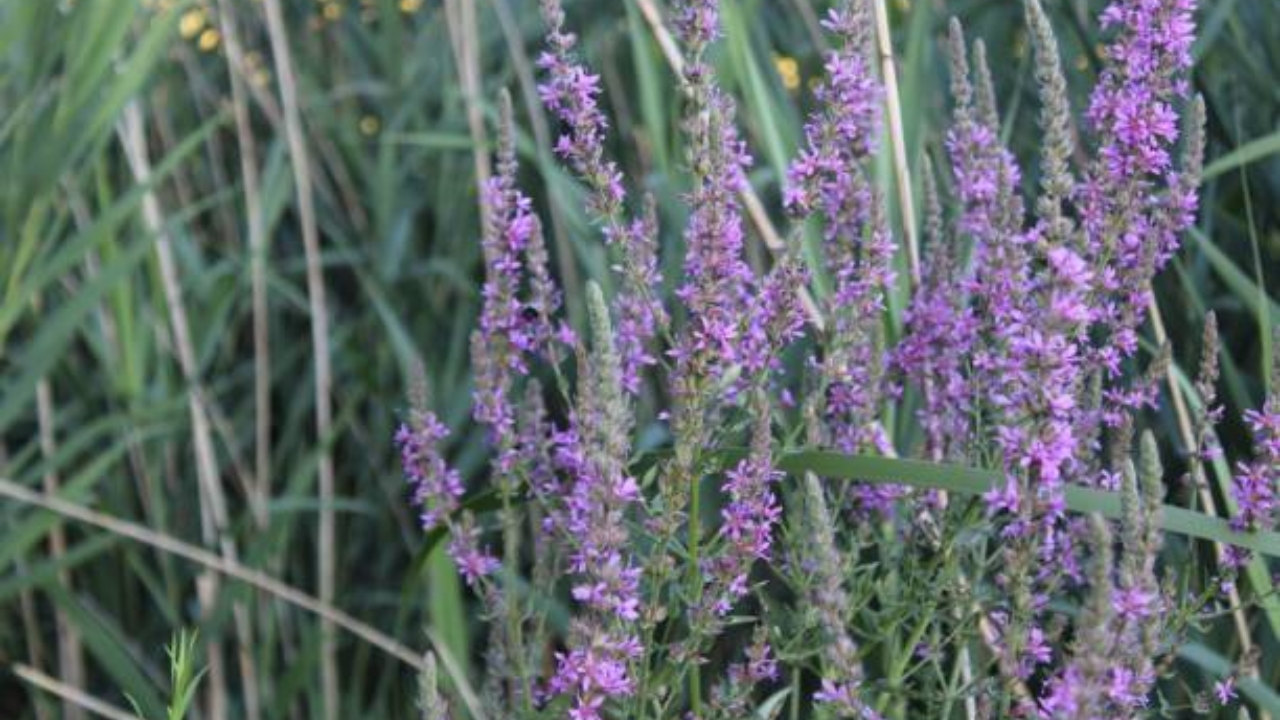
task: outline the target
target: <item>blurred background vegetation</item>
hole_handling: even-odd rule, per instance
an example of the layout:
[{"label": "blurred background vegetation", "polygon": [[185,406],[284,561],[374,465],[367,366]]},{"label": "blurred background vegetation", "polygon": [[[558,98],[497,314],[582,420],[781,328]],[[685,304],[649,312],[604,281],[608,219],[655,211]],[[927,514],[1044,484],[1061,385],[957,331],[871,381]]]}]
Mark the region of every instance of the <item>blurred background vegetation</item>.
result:
[{"label": "blurred background vegetation", "polygon": [[[417,363],[425,367],[432,404],[456,431],[452,457],[469,476],[483,472],[486,449],[470,423],[467,339],[477,311],[480,259],[476,172],[492,132],[498,90],[508,87],[515,98],[525,181],[547,221],[554,264],[577,322],[583,278],[608,279],[601,242],[584,218],[580,190],[549,154],[557,130],[540,110],[534,86],[541,25],[534,0],[284,0],[285,45],[272,41],[265,13],[275,0],[4,0],[0,10],[0,476],[228,555],[312,594],[323,594],[317,544],[325,511],[335,515],[333,603],[414,648],[427,647],[427,632],[464,662],[473,660],[478,626],[446,561],[422,555],[423,540],[407,505],[391,442]],[[178,627],[199,627],[205,650],[221,648],[228,717],[319,718],[322,634],[316,617],[232,582],[196,591],[211,576],[177,556],[7,500],[0,501],[0,718],[63,717],[62,705],[9,673],[14,663],[64,679],[111,704],[127,707],[126,693],[148,719],[163,717],[167,669],[163,646]],[[1224,444],[1233,452],[1248,448],[1237,414],[1263,397],[1280,266],[1280,0],[1202,2],[1195,85],[1208,101],[1210,161],[1199,228],[1156,288],[1179,364],[1194,369],[1205,312],[1217,311],[1224,333]],[[679,277],[682,172],[673,75],[636,0],[567,2],[587,57],[603,78],[615,152],[631,181],[658,199],[667,280]],[[817,23],[829,0],[725,0],[726,37],[715,53],[724,83],[740,99],[740,121],[758,159],[752,179],[770,211],[778,217],[779,179],[795,150],[823,46]],[[899,0],[890,4],[909,159],[917,179],[924,155],[940,160],[948,83],[940,40],[952,15],[989,46],[1009,142],[1023,161],[1034,157],[1036,104],[1020,2]],[[339,717],[410,718],[415,678],[398,660],[342,633],[337,638]],[[1080,111],[1098,66],[1100,0],[1048,0]],[[318,438],[305,216],[315,214],[329,330],[334,421]],[[292,108],[299,114],[315,210],[301,204],[287,139]],[[334,494],[322,504],[317,469],[332,455]],[[296,75],[296,103],[279,83],[285,50]],[[1167,410],[1155,420],[1176,445],[1175,418]],[[190,332],[174,333],[179,303]]]}]

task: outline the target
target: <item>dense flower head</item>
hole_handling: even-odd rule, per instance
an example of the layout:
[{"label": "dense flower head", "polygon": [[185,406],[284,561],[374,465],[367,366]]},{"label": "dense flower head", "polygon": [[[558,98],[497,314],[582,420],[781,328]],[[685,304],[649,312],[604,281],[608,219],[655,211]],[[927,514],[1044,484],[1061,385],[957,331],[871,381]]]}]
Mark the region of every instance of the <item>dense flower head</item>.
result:
[{"label": "dense flower head", "polygon": [[475,586],[485,577],[495,572],[502,565],[481,542],[481,531],[469,513],[464,513],[459,521],[450,528],[450,537],[447,548],[447,552],[468,586]]},{"label": "dense flower head", "polygon": [[448,429],[434,414],[427,411],[414,410],[408,423],[401,425],[396,432],[395,443],[399,446],[403,471],[411,487],[410,503],[420,510],[419,521],[424,530],[432,530],[444,522],[449,514],[456,510],[464,491],[462,480],[457,470],[447,464],[442,454],[441,444],[449,435]]},{"label": "dense flower head", "polygon": [[631,695],[635,690],[635,684],[628,671],[628,662],[640,656],[642,648],[635,636],[621,636],[605,633],[596,635],[588,645],[556,654],[556,672],[548,685],[552,693],[572,695],[576,702],[566,715],[573,720],[601,720],[604,702],[609,698]]},{"label": "dense flower head", "polygon": [[[1091,96],[1087,119],[1098,140],[1098,149],[1087,176],[1077,193],[1089,260],[1097,272],[1094,295],[1097,336],[1105,338],[1090,354],[1107,369],[1109,380],[1120,376],[1123,361],[1137,353],[1138,331],[1147,314],[1150,280],[1172,257],[1186,228],[1194,221],[1203,139],[1201,134],[1202,112],[1198,103],[1194,104],[1182,166],[1176,168],[1172,154],[1182,134],[1176,104],[1188,95],[1187,72],[1191,64],[1194,0],[1124,0],[1111,3],[1102,13],[1102,26],[1116,34],[1107,47],[1105,68]],[[1122,408],[1131,407],[1135,398],[1122,391],[1107,396],[1111,408],[1105,418],[1114,426]]]},{"label": "dense flower head", "polygon": [[[640,374],[644,367],[656,365],[658,361],[651,348],[659,329],[667,325],[668,317],[660,298],[662,278],[658,270],[658,259],[656,247],[657,223],[651,200],[645,215],[633,221],[621,230],[621,242],[625,259],[623,264],[624,286],[615,301],[617,320],[617,344],[622,360],[622,381],[628,392],[638,394],[640,387]],[[606,238],[613,242],[613,232],[606,231]]]},{"label": "dense flower head", "polygon": [[588,188],[587,209],[596,221],[602,224],[605,243],[620,246],[622,260],[617,269],[624,281],[615,302],[615,309],[618,319],[618,345],[623,361],[623,377],[628,393],[639,393],[641,370],[658,362],[651,347],[659,328],[667,324],[667,315],[660,299],[661,281],[657,261],[657,225],[651,202],[644,215],[628,220],[626,216],[626,191],[616,162],[607,158],[605,147],[608,123],[599,105],[600,77],[590,72],[573,54],[577,38],[564,30],[564,15],[559,0],[542,0],[542,11],[548,27],[547,36],[548,49],[539,57],[538,64],[547,77],[538,87],[544,106],[559,119],[565,130],[556,142],[556,153],[566,159]]},{"label": "dense flower head", "polygon": [[785,475],[773,467],[770,407],[762,392],[757,392],[751,410],[756,415],[751,450],[748,456],[727,471],[721,489],[727,501],[721,512],[722,522],[717,534],[721,544],[718,552],[707,559],[704,573],[709,579],[708,587],[704,589],[704,608],[718,618],[727,615],[738,601],[748,593],[750,572],[757,561],[768,561],[771,557],[775,529],[783,512],[773,488]]},{"label": "dense flower head", "polygon": [[[1111,41],[1079,149],[1057,45],[1039,0],[1026,0],[1045,140],[1035,203],[1024,203],[1020,164],[1005,146],[985,49],[951,31],[953,118],[940,149],[955,211],[944,213],[936,179],[926,167],[924,216],[930,251],[897,325],[894,227],[875,167],[884,94],[875,62],[872,0],[840,0],[821,25],[833,36],[799,155],[787,171],[782,203],[794,222],[784,252],[753,270],[747,261],[750,146],[736,125],[734,97],[718,85],[708,51],[721,32],[717,0],[673,2],[682,108],[687,172],[684,275],[673,295],[683,307],[666,335],[653,205],[628,199],[628,178],[606,152],[608,128],[599,78],[581,62],[558,0],[542,0],[548,49],[538,59],[540,100],[559,123],[555,154],[580,180],[620,281],[610,302],[595,282],[585,286],[590,335],[582,342],[553,323],[560,303],[533,203],[518,190],[508,113],[495,176],[483,186],[485,287],[474,339],[475,418],[493,445],[489,476],[503,507],[483,524],[461,504],[462,478],[442,458],[447,429],[430,413],[415,413],[395,435],[423,527],[448,529],[447,552],[485,607],[493,678],[483,692],[498,716],[524,716],[513,707],[580,720],[634,716],[724,720],[756,714],[785,662],[805,694],[786,701],[818,717],[876,718],[923,711],[940,696],[978,717],[981,703],[1007,701],[1011,717],[1137,718],[1152,701],[1163,662],[1199,615],[1161,563],[1161,509],[1167,490],[1154,437],[1143,436],[1137,467],[1129,459],[1143,407],[1154,407],[1171,352],[1163,347],[1145,374],[1133,372],[1153,274],[1168,260],[1196,210],[1199,140],[1176,162],[1190,40],[1190,0],[1117,0],[1102,15]],[[987,517],[962,498],[887,484],[825,481],[814,471],[782,472],[818,453],[781,454],[798,443],[815,451],[914,457],[986,468],[1001,478],[986,494]],[[1270,529],[1279,513],[1280,400],[1245,415],[1258,449],[1235,477],[1236,530]],[[1067,501],[1073,482],[1119,495],[1119,519],[1069,515]],[[1195,422],[1201,437],[1219,413],[1209,391]],[[812,308],[800,303],[810,282],[808,260],[822,292]],[[811,226],[819,242],[802,258],[800,237]],[[783,352],[811,330],[798,363]],[[1223,565],[1237,569],[1246,556],[1228,548]],[[502,561],[484,544],[501,529]],[[671,357],[669,379],[645,371]],[[547,598],[569,617],[546,621]],[[555,376],[544,402],[536,375]],[[950,681],[929,666],[955,663]]]},{"label": "dense flower head", "polygon": [[1262,409],[1246,411],[1245,420],[1253,433],[1255,457],[1254,461],[1238,463],[1233,481],[1232,494],[1238,506],[1238,513],[1231,522],[1237,530],[1268,530],[1276,527],[1277,513],[1280,508],[1280,391],[1274,391]]},{"label": "dense flower head", "polygon": [[[822,397],[809,399],[822,421],[824,441],[849,453],[877,445],[881,435],[874,423],[876,409],[882,397],[886,359],[880,340],[880,318],[884,308],[884,292],[895,281],[892,263],[895,250],[882,199],[869,183],[865,168],[876,148],[882,90],[871,64],[872,17],[869,4],[863,0],[847,0],[831,11],[823,24],[835,36],[838,46],[827,55],[824,77],[814,92],[818,106],[805,124],[805,148],[789,169],[785,203],[793,215],[820,217],[823,231],[822,258],[833,287],[823,310],[828,322],[823,352],[810,358],[810,366],[821,377]],[[864,492],[880,510],[898,494],[893,488],[873,488]]]},{"label": "dense flower head", "polygon": [[[821,108],[805,124],[806,147],[789,169],[785,203],[792,212],[805,213],[828,207],[828,221],[837,210],[846,209],[857,211],[856,203],[851,203],[850,173],[855,172],[860,161],[874,154],[879,134],[881,88],[870,63],[869,33],[870,23],[865,2],[857,1],[832,10],[822,24],[841,40],[841,47],[828,53],[824,66],[824,77],[813,93]],[[828,227],[828,235],[835,235],[848,229],[848,222]]]},{"label": "dense flower head", "polygon": [[529,374],[531,358],[547,354],[557,332],[551,321],[561,301],[547,267],[547,254],[541,233],[541,226],[529,199],[516,186],[517,169],[509,98],[504,103],[504,118],[499,146],[497,171],[485,184],[482,192],[487,213],[482,243],[485,269],[480,320],[472,339],[472,353],[475,376],[474,418],[488,429],[490,442],[503,450],[511,444],[516,414],[511,396],[514,376]]},{"label": "dense flower head", "polygon": [[606,698],[630,695],[635,685],[627,664],[641,649],[633,629],[641,614],[640,568],[635,564],[626,520],[640,498],[639,486],[625,469],[631,427],[630,410],[624,394],[621,364],[607,307],[598,284],[588,285],[588,307],[594,348],[592,354],[580,353],[578,401],[568,428],[554,434],[556,463],[570,478],[559,521],[560,539],[570,548],[569,569],[573,574],[571,595],[583,612],[577,620],[569,651],[558,655],[557,669],[550,686],[554,692],[573,696],[572,717],[596,718]]},{"label": "dense flower head", "polygon": [[1103,28],[1119,30],[1120,35],[1107,48],[1108,67],[1093,94],[1088,117],[1105,138],[1100,153],[1109,171],[1118,178],[1133,179],[1166,173],[1171,167],[1170,148],[1178,137],[1178,117],[1171,104],[1173,98],[1186,94],[1187,84],[1182,72],[1191,65],[1190,49],[1194,39],[1193,0],[1126,0],[1108,5],[1101,17]]},{"label": "dense flower head", "polygon": [[604,146],[608,123],[599,105],[600,79],[572,56],[577,38],[564,30],[564,14],[557,0],[542,0],[542,10],[548,26],[547,37],[548,49],[539,56],[538,65],[546,74],[546,78],[538,87],[539,95],[545,107],[561,121],[565,128],[555,145],[555,152],[566,159],[577,173],[584,178],[590,191],[588,198],[589,208],[596,216],[609,217],[618,213],[625,198],[622,176],[615,162],[606,158]]},{"label": "dense flower head", "polygon": [[707,112],[690,120],[695,138],[691,155],[698,178],[686,201],[694,208],[685,231],[686,249],[683,282],[675,292],[689,312],[685,333],[671,354],[680,362],[707,362],[722,372],[738,360],[743,320],[753,276],[743,257],[745,234],[739,195],[746,186],[745,170],[753,161],[732,123],[733,103],[717,89],[711,88],[707,92]]},{"label": "dense flower head", "polygon": [[678,4],[675,14],[675,24],[684,44],[696,52],[700,51],[720,37],[721,33],[719,5],[719,0],[684,0]]},{"label": "dense flower head", "polygon": [[[925,436],[924,457],[934,461],[956,460],[967,454],[972,437],[971,419],[975,401],[967,367],[979,326],[962,282],[964,272],[960,265],[958,243],[947,235],[933,165],[926,161],[924,176],[925,234],[928,242],[921,282],[904,313],[904,335],[892,352],[891,365],[900,379],[917,384],[923,397],[917,416]],[[900,395],[902,388],[897,386],[894,391]]]},{"label": "dense flower head", "polygon": [[787,252],[759,283],[758,289],[749,301],[742,333],[739,356],[745,378],[751,379],[781,368],[781,351],[804,334],[808,321],[799,290],[807,285],[808,274],[797,252]]}]

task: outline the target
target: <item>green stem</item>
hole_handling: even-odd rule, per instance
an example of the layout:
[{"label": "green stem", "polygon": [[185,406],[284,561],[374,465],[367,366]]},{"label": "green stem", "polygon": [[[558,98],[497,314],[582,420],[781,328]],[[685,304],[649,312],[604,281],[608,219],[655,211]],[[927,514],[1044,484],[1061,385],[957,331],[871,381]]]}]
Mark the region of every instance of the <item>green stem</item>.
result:
[{"label": "green stem", "polygon": [[[691,493],[688,525],[689,535],[690,576],[689,574],[690,596],[695,602],[701,599],[702,587],[700,565],[701,524],[700,520],[701,508],[700,475],[691,471],[689,480]],[[701,699],[702,693],[700,667],[695,661],[691,669],[690,678],[690,691],[692,711],[699,718],[702,714]]]}]

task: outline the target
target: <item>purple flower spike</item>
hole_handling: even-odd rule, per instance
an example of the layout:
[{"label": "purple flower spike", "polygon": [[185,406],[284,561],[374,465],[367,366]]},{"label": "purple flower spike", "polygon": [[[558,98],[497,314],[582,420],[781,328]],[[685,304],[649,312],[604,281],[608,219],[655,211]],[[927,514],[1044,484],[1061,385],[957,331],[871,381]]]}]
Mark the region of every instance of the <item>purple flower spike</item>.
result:
[{"label": "purple flower spike", "polygon": [[600,82],[574,55],[577,38],[564,30],[564,15],[559,0],[542,0],[542,12],[547,25],[547,49],[537,61],[547,77],[538,87],[544,105],[566,128],[556,143],[556,153],[564,158],[588,188],[587,210],[602,226],[605,243],[620,246],[622,261],[619,268],[624,282],[613,307],[618,320],[617,343],[622,360],[623,381],[628,392],[634,395],[640,391],[640,375],[644,368],[658,363],[652,348],[658,330],[669,321],[661,301],[662,280],[657,268],[657,223],[651,202],[642,216],[630,221],[626,217],[626,192],[618,165],[607,157],[604,146],[608,129],[607,119],[599,106]]},{"label": "purple flower spike", "polygon": [[431,530],[442,524],[457,508],[464,491],[462,481],[458,471],[447,464],[441,453],[441,444],[449,435],[448,429],[431,412],[414,410],[409,422],[400,426],[395,435],[395,442],[400,448],[402,466],[406,479],[412,487],[411,504],[420,509],[420,523],[424,530]]},{"label": "purple flower spike", "polygon": [[[1239,508],[1239,514],[1232,519],[1233,527],[1239,531],[1250,530],[1270,530],[1276,526],[1276,514],[1280,505],[1280,425],[1280,390],[1274,390],[1261,410],[1246,411],[1245,420],[1254,435],[1255,459],[1251,462],[1242,462],[1237,466],[1232,493]],[[1280,376],[1280,370],[1272,374]]]},{"label": "purple flower spike", "polygon": [[547,253],[543,243],[540,224],[532,209],[532,202],[516,186],[517,165],[509,98],[505,94],[496,174],[485,183],[483,193],[488,210],[482,244],[486,268],[479,327],[472,335],[472,356],[475,375],[474,418],[487,428],[490,442],[505,452],[514,442],[515,410],[511,395],[514,376],[528,374],[531,358],[548,354],[557,332],[550,319],[558,309],[560,298],[547,269]]}]

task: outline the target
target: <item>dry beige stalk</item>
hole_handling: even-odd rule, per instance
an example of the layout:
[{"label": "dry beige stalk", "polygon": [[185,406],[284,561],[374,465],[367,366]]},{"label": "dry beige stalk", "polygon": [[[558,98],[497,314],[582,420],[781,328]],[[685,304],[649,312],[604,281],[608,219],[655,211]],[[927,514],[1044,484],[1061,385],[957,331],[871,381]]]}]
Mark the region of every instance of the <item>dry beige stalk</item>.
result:
[{"label": "dry beige stalk", "polygon": [[[164,225],[163,214],[154,190],[149,190],[142,197],[144,223],[156,239],[156,253],[170,318],[170,327],[178,360],[187,388],[201,509],[202,527],[206,542],[216,542],[224,556],[234,562],[238,555],[234,540],[229,531],[229,510],[221,484],[210,424],[179,277],[170,239]],[[119,133],[131,171],[137,184],[144,187],[151,182],[151,168],[141,110],[135,101],[126,106],[122,117]],[[209,690],[206,696],[209,716],[216,719],[226,717],[227,697],[225,671],[223,667],[219,643],[209,642]],[[234,624],[241,648],[254,648],[248,609],[242,601],[233,604]],[[246,689],[257,682],[256,668],[251,653],[240,652],[242,684]],[[207,594],[201,607],[207,612],[211,610],[217,587],[216,577],[210,575],[200,579]]]},{"label": "dry beige stalk", "polygon": [[[72,687],[85,688],[86,680],[83,650],[79,633],[61,608],[55,608],[55,621],[58,649],[58,667],[61,678]],[[51,385],[47,378],[41,378],[37,383],[36,393],[39,442],[42,455],[46,462],[51,462],[57,452],[55,406]],[[60,523],[52,527],[49,534],[49,548],[52,559],[59,560],[65,555],[67,548],[65,531]],[[56,470],[51,463],[43,477],[43,486],[46,493],[56,495],[60,490],[61,482]],[[63,704],[64,719],[69,720],[82,720],[86,717],[82,708],[69,701]],[[57,574],[59,584],[69,592],[74,592],[69,570],[61,569]]]},{"label": "dry beige stalk", "polygon": [[[264,0],[269,39],[277,77],[291,164],[293,170],[304,249],[315,378],[315,397],[316,441],[318,448],[318,494],[320,503],[317,554],[320,600],[326,604],[333,604],[336,586],[336,521],[334,507],[335,483],[332,453],[329,445],[333,440],[331,393],[331,362],[329,346],[328,314],[318,227],[314,203],[310,157],[302,124],[297,86],[284,17],[279,0]],[[321,678],[325,720],[338,720],[340,689],[337,661],[336,639],[332,622],[322,621]]]}]

